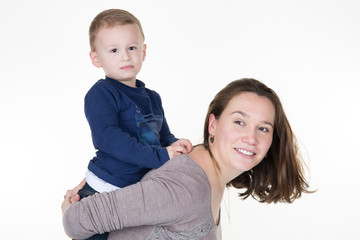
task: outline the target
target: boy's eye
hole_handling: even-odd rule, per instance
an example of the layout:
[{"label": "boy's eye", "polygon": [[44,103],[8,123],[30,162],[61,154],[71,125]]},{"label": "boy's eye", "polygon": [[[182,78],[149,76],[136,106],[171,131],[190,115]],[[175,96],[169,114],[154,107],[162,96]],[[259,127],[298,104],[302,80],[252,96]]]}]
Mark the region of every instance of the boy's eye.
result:
[{"label": "boy's eye", "polygon": [[137,48],[133,46],[128,48],[130,49],[128,50],[135,50]]},{"label": "boy's eye", "polygon": [[111,52],[113,53],[117,53],[118,51],[118,49],[112,49]]}]

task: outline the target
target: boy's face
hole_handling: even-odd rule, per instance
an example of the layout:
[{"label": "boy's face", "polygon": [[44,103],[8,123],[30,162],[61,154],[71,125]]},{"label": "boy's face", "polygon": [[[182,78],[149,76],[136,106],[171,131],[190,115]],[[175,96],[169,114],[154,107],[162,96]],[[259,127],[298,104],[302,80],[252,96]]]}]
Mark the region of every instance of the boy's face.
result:
[{"label": "boy's face", "polygon": [[94,44],[96,49],[94,52],[90,52],[90,55],[93,65],[97,67],[102,67],[106,75],[107,76],[131,87],[135,87],[136,77],[141,68],[146,55],[146,46],[137,24],[128,24],[126,25],[118,25],[113,27],[100,29],[96,36]]}]

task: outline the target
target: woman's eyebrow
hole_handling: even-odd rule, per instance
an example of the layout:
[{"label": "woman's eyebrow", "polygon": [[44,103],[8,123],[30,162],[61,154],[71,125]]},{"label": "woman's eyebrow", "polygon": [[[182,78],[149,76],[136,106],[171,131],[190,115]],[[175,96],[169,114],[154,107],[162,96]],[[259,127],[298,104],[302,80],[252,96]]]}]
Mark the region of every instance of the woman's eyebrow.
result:
[{"label": "woman's eyebrow", "polygon": [[263,121],[264,124],[269,125],[273,128],[274,128],[273,124],[269,122],[265,121]]},{"label": "woman's eyebrow", "polygon": [[249,117],[248,116],[245,112],[238,110],[234,111],[230,114],[232,115],[233,114],[239,114],[245,117]]},{"label": "woman's eyebrow", "polygon": [[[230,114],[239,114],[243,116],[244,117],[248,117],[248,113],[247,115],[245,112],[238,110],[234,111]],[[264,121],[261,122],[264,123],[264,124],[269,125],[273,128],[274,128],[273,124],[269,122],[264,120]]]}]

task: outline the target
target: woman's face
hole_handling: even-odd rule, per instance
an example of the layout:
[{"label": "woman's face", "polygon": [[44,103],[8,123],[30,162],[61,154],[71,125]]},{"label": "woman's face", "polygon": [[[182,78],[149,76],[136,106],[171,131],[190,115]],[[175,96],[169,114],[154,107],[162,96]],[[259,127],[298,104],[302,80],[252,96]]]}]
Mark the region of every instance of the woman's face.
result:
[{"label": "woman's face", "polygon": [[211,149],[216,159],[219,163],[221,167],[233,172],[235,177],[242,173],[251,169],[262,161],[262,160],[271,146],[274,128],[275,114],[275,109],[271,101],[267,98],[251,92],[244,92],[232,98],[219,118],[215,119],[214,115],[211,115],[209,121],[209,133],[214,136],[214,141]]}]

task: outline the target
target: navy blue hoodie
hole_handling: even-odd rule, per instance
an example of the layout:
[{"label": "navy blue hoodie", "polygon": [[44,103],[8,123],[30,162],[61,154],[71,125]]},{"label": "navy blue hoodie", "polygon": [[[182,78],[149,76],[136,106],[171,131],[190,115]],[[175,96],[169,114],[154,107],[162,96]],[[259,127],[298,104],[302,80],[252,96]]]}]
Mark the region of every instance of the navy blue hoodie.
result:
[{"label": "navy blue hoodie", "polygon": [[164,164],[169,158],[166,147],[170,145],[177,140],[170,131],[165,118],[162,106],[160,95],[154,91],[147,89],[144,83],[136,79],[136,88],[132,88],[113,79],[107,77],[98,81],[88,92],[85,97],[85,114],[91,129],[93,143],[96,150],[96,156],[89,162],[88,169],[98,177],[109,183],[119,187],[124,187],[137,182],[152,168],[157,168]]}]

